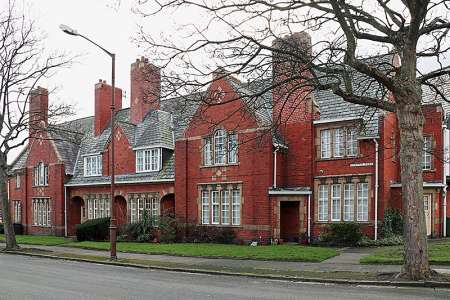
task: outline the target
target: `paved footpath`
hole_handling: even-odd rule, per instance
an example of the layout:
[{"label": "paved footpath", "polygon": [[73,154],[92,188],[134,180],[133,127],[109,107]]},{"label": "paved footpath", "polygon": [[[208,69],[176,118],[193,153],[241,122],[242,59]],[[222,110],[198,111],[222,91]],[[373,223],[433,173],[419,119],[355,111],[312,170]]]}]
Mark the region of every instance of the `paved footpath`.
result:
[{"label": "paved footpath", "polygon": [[[179,256],[127,253],[119,252],[117,257],[128,259],[138,259],[156,261],[171,263],[178,263],[192,266],[193,267],[200,267],[249,268],[257,268],[277,270],[308,271],[320,271],[324,272],[343,271],[381,273],[386,272],[400,272],[401,265],[375,265],[359,264],[359,259],[371,253],[375,249],[365,248],[344,248],[339,250],[340,255],[334,257],[319,263],[299,262],[274,261],[248,260],[217,258],[183,257]],[[31,248],[54,252],[75,254],[101,256],[106,257],[110,254],[107,251],[82,249],[57,246],[26,245],[22,245],[23,248]],[[434,266],[432,267],[440,272],[450,273],[450,266]],[[5,245],[0,243],[0,248]]]}]

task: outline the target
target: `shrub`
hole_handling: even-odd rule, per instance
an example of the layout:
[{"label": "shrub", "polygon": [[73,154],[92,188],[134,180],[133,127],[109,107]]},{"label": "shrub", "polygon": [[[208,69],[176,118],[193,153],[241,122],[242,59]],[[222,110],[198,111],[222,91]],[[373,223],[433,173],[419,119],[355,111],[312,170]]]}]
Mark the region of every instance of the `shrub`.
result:
[{"label": "shrub", "polygon": [[382,234],[384,238],[390,238],[391,236],[398,235],[402,235],[403,231],[403,217],[401,213],[398,209],[388,208],[386,209],[385,209],[383,221],[382,226]]},{"label": "shrub", "polygon": [[233,229],[225,227],[226,228],[222,228],[220,232],[218,234],[216,238],[216,242],[219,243],[225,244],[229,244],[233,243],[236,237]]},{"label": "shrub", "polygon": [[0,234],[4,234],[4,225],[0,223]]},{"label": "shrub", "polygon": [[109,236],[109,229],[110,221],[109,217],[107,218],[102,218],[89,220],[83,223],[76,226],[76,235],[78,241],[103,241],[108,240]]},{"label": "shrub", "polygon": [[355,223],[333,223],[328,226],[325,233],[322,237],[325,243],[329,245],[342,246],[356,246],[358,242],[362,239],[362,234],[361,229],[359,224]]},{"label": "shrub", "polygon": [[139,222],[131,223],[125,226],[121,235],[126,236],[128,240],[132,241],[147,242],[153,240],[154,236],[154,227],[147,211],[144,210],[142,218]]},{"label": "shrub", "polygon": [[167,243],[173,243],[178,241],[178,230],[181,229],[176,220],[174,217],[164,216],[165,217],[161,217],[158,223],[159,237],[160,242]]},{"label": "shrub", "polygon": [[404,240],[402,236],[400,235],[392,235],[392,236],[388,238],[384,238],[376,240],[369,239],[369,238],[365,236],[359,241],[357,245],[361,247],[375,247],[388,246],[392,246],[403,245]]}]

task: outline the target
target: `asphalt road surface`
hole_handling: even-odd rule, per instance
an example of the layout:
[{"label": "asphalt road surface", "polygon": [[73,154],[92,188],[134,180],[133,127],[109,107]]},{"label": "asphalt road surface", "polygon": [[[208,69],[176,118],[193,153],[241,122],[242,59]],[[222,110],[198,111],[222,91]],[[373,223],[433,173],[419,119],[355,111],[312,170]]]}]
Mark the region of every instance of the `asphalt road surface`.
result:
[{"label": "asphalt road surface", "polygon": [[37,258],[4,254],[0,254],[0,299],[234,299],[385,299],[450,299],[450,290],[440,289],[354,286],[302,283],[256,279],[242,277],[218,276],[148,270],[75,262]]}]

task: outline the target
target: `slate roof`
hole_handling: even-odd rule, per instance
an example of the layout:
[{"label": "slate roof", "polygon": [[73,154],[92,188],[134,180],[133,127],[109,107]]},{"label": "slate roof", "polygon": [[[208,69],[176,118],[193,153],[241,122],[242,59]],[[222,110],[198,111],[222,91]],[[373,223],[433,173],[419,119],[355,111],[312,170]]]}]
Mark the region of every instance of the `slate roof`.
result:
[{"label": "slate roof", "polygon": [[10,172],[15,172],[22,169],[26,167],[26,162],[29,154],[29,150],[28,146],[25,146],[25,147],[15,160],[14,160],[9,169]]},{"label": "slate roof", "polygon": [[447,101],[450,101],[450,75],[443,75],[431,81],[447,99],[446,100],[440,95],[434,89],[427,85],[422,85],[422,90],[423,94],[422,96],[424,104],[441,104],[444,110],[446,117],[449,118],[450,116],[450,103]]}]

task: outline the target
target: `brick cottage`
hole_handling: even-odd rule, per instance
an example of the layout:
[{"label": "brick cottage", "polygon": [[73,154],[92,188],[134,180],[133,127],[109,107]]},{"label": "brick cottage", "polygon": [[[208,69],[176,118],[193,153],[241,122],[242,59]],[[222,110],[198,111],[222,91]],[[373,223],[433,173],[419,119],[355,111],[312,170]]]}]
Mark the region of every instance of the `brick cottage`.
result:
[{"label": "brick cottage", "polygon": [[[131,65],[131,87],[130,108],[122,108],[122,90],[116,89],[117,128],[113,137],[117,144],[115,206],[119,224],[139,221],[145,209],[154,217],[173,214],[182,222],[233,228],[239,239],[268,241],[276,239],[295,241],[301,236],[316,238],[326,224],[337,222],[359,222],[367,236],[375,237],[386,208],[402,208],[399,157],[399,132],[395,114],[348,103],[328,91],[314,91],[301,89],[286,96],[282,89],[291,90],[282,85],[271,91],[266,91],[271,82],[281,82],[283,64],[273,58],[273,78],[244,83],[219,69],[206,92],[188,97],[209,99],[219,105],[207,105],[202,101],[194,101],[186,105],[186,98],[160,99],[160,70],[143,57]],[[74,235],[75,225],[87,220],[109,215],[109,146],[111,138],[111,127],[109,121],[109,101],[112,89],[105,81],[99,81],[95,86],[95,116],[53,125],[52,129],[33,138],[13,163],[8,188],[14,222],[23,224],[26,234]],[[447,177],[449,173],[447,154],[449,135],[446,125],[450,107],[424,87],[423,111],[425,118],[424,134],[425,142],[423,157],[425,214],[428,235],[434,237],[445,235]],[[48,109],[48,92],[38,87],[30,99],[30,113],[42,113]],[[312,45],[307,33],[297,33],[285,38],[304,46]],[[444,87],[446,93],[450,92],[449,79],[445,78]],[[247,95],[262,94],[255,99]],[[389,55],[380,59],[392,59]]]}]

